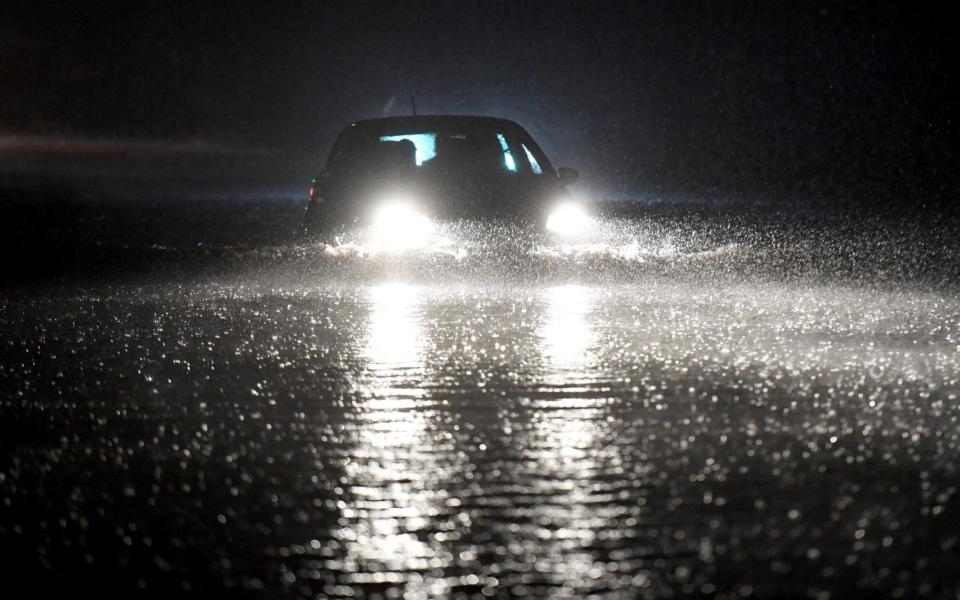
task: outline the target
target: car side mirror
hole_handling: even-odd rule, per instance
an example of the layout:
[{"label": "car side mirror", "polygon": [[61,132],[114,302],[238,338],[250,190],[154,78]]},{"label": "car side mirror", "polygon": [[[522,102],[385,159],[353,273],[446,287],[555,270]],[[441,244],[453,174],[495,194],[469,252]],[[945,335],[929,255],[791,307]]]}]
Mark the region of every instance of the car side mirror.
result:
[{"label": "car side mirror", "polygon": [[312,179],[308,192],[308,197],[312,200],[318,196],[322,196],[325,185],[330,175],[328,171],[325,170]]},{"label": "car side mirror", "polygon": [[569,185],[574,183],[578,179],[579,175],[578,171],[575,169],[567,167],[562,167],[558,169],[558,176],[561,184],[565,185]]}]

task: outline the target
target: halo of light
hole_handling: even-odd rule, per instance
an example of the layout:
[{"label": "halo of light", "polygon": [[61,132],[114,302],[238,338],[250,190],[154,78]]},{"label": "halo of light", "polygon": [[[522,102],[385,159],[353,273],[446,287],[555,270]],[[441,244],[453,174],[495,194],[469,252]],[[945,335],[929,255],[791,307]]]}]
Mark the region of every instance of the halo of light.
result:
[{"label": "halo of light", "polygon": [[373,245],[380,249],[392,251],[406,250],[419,247],[425,244],[434,227],[433,222],[409,201],[403,198],[395,198],[387,201],[377,207],[373,215],[370,231]]},{"label": "halo of light", "polygon": [[592,226],[592,219],[583,207],[575,203],[561,204],[548,217],[546,223],[547,230],[560,235],[573,235],[585,232]]}]

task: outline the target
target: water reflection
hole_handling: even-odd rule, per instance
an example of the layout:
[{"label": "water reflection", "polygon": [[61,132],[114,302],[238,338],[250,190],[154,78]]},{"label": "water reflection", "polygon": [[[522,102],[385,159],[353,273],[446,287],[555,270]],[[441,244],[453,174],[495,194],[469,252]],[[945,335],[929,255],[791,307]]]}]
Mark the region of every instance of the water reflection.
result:
[{"label": "water reflection", "polygon": [[539,392],[530,402],[531,425],[512,442],[531,467],[525,474],[528,493],[537,500],[534,512],[518,508],[512,523],[508,523],[508,547],[523,548],[525,553],[514,559],[529,563],[530,570],[524,581],[535,595],[555,597],[573,597],[597,590],[615,588],[618,582],[607,569],[609,556],[598,550],[598,536],[612,536],[622,509],[608,502],[614,486],[607,482],[609,473],[619,462],[619,445],[610,438],[609,406],[616,401],[605,396],[604,390],[595,385],[597,366],[595,347],[597,340],[593,315],[596,290],[577,285],[564,285],[543,290],[542,302],[543,318],[539,334],[543,364]]},{"label": "water reflection", "polygon": [[536,442],[530,446],[544,472],[565,481],[568,492],[576,493],[576,486],[569,485],[571,479],[590,473],[595,467],[590,461],[589,451],[594,446],[597,433],[599,414],[603,401],[592,396],[590,386],[569,386],[577,383],[590,373],[593,366],[592,350],[595,334],[589,318],[593,302],[593,291],[583,286],[567,285],[545,289],[546,311],[542,332],[545,382],[564,387],[565,394],[560,399],[552,396],[535,401]]},{"label": "water reflection", "polygon": [[345,476],[349,486],[341,510],[341,527],[333,533],[345,549],[340,559],[327,563],[328,568],[339,573],[338,582],[348,585],[381,584],[400,586],[407,592],[427,590],[421,571],[442,567],[449,559],[427,535],[443,507],[445,495],[432,484],[437,468],[436,455],[450,450],[443,444],[442,437],[431,424],[437,413],[437,404],[424,393],[424,334],[422,320],[422,288],[393,284],[368,289],[369,318],[364,354],[367,359],[367,375],[361,383],[364,397],[355,416],[353,433],[356,444],[345,465]]},{"label": "water reflection", "polygon": [[420,299],[420,291],[417,287],[403,284],[386,284],[369,288],[368,301],[370,306],[369,327],[365,352],[372,369],[398,369],[415,368],[418,364],[423,345],[418,312]]},{"label": "water reflection", "polygon": [[[344,490],[338,527],[332,533],[341,551],[323,563],[346,593],[380,585],[403,595],[447,595],[462,591],[565,596],[579,595],[610,584],[609,555],[598,547],[598,535],[612,536],[621,525],[624,509],[609,501],[615,484],[606,482],[622,460],[609,423],[610,408],[616,401],[597,383],[595,289],[571,285],[549,288],[520,299],[470,295],[451,297],[422,287],[387,285],[366,289],[367,330],[359,353],[365,358],[365,375],[359,383],[362,397],[348,427],[353,444],[344,464]],[[497,542],[487,549],[517,568],[515,573],[497,573],[484,566],[473,536]],[[528,370],[503,366],[521,364],[514,356],[535,357]],[[520,389],[528,398],[518,402],[513,392]]]},{"label": "water reflection", "polygon": [[[697,284],[651,282],[650,286],[468,289],[396,285],[301,292],[163,291],[147,300],[133,287],[102,298],[13,299],[0,320],[17,335],[5,351],[0,381],[10,399],[0,409],[13,428],[2,441],[13,451],[0,473],[1,521],[8,536],[22,526],[21,541],[71,581],[117,572],[118,564],[144,577],[148,595],[160,595],[180,578],[196,590],[234,590],[240,595],[323,597],[664,597],[833,596],[938,596],[955,583],[960,451],[960,299],[905,291],[784,287],[770,284],[710,289]],[[47,378],[53,355],[62,356],[63,377]]]},{"label": "water reflection", "polygon": [[583,374],[590,363],[590,353],[595,340],[593,331],[588,322],[588,317],[594,303],[594,291],[587,287],[576,285],[565,285],[548,288],[544,291],[546,311],[543,327],[540,333],[543,341],[543,354],[548,367],[554,373],[552,378],[562,382],[571,375]]}]

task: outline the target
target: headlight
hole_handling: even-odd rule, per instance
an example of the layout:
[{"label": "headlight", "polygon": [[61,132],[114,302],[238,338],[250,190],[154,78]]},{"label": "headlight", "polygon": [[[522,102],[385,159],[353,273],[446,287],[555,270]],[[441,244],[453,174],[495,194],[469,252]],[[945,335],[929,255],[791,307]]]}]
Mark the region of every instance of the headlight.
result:
[{"label": "headlight", "polygon": [[546,228],[552,232],[563,235],[572,235],[582,233],[589,229],[592,224],[592,219],[584,208],[577,204],[570,203],[559,206],[548,216],[546,223]]},{"label": "headlight", "polygon": [[428,235],[433,229],[433,224],[430,219],[415,208],[410,202],[403,199],[393,199],[377,207],[373,215],[371,226],[372,242],[377,246],[385,249],[396,250],[415,248],[425,243]]}]

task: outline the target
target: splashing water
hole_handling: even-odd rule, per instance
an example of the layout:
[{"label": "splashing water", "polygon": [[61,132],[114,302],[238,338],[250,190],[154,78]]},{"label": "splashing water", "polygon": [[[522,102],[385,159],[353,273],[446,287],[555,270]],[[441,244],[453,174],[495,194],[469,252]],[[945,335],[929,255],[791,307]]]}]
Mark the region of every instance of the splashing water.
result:
[{"label": "splashing water", "polygon": [[853,597],[875,595],[953,597],[959,584],[952,561],[960,538],[957,467],[960,457],[960,296],[951,285],[952,249],[944,230],[899,231],[871,225],[874,238],[853,237],[835,223],[805,232],[792,218],[651,215],[609,223],[608,237],[565,248],[541,239],[525,240],[510,226],[466,224],[447,232],[448,249],[389,255],[347,242],[331,246],[274,240],[198,246],[154,237],[121,245],[130,255],[116,276],[75,272],[65,282],[6,290],[0,297],[0,536],[7,566],[29,578],[53,571],[72,585],[93,582],[106,591],[177,595],[187,590],[265,597],[317,596],[620,597],[683,595]]}]

